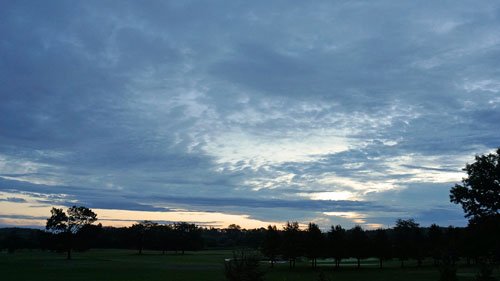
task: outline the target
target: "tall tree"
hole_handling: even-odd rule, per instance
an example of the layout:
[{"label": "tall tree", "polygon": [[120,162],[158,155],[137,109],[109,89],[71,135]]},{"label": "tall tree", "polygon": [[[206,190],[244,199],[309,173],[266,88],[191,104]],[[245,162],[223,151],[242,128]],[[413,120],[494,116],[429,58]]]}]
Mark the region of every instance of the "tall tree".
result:
[{"label": "tall tree", "polygon": [[461,204],[465,213],[465,217],[470,218],[472,221],[490,217],[498,217],[500,206],[500,148],[498,148],[495,153],[491,153],[487,155],[475,156],[475,162],[471,164],[467,164],[463,171],[467,172],[467,177],[462,179],[462,184],[457,184],[450,190],[450,201],[457,204]]},{"label": "tall tree", "polygon": [[379,260],[379,267],[382,268],[383,266],[383,261],[391,258],[391,247],[387,232],[385,229],[376,229],[374,237],[373,235],[372,243],[370,243],[372,246],[373,253]]},{"label": "tall tree", "polygon": [[184,222],[174,223],[174,231],[178,246],[179,246],[183,256],[186,250],[197,250],[203,248],[203,241],[201,235],[201,230],[194,224]]},{"label": "tall tree", "polygon": [[311,264],[313,268],[317,268],[317,258],[321,257],[324,252],[324,244],[325,240],[323,235],[317,224],[309,223],[307,230],[305,234],[306,238],[306,247],[305,252],[308,258],[311,259]]},{"label": "tall tree", "polygon": [[349,247],[351,256],[357,259],[357,267],[360,268],[360,260],[367,257],[367,239],[365,231],[358,225],[357,224],[354,228],[350,229],[348,234],[349,238]]},{"label": "tall tree", "polygon": [[458,229],[452,226],[450,226],[446,229],[445,233],[446,249],[445,254],[446,252],[445,258],[454,266],[459,257],[459,233]]},{"label": "tall tree", "polygon": [[73,245],[73,239],[76,234],[84,227],[92,224],[97,220],[97,215],[90,209],[83,206],[73,206],[69,208],[65,214],[62,208],[51,208],[51,217],[47,218],[46,229],[58,235],[63,238],[67,253],[67,259],[71,259],[71,252]]},{"label": "tall tree", "polygon": [[135,224],[131,226],[131,229],[134,234],[136,243],[136,246],[138,250],[138,254],[141,255],[145,246],[145,244],[150,235],[152,231],[158,224],[154,222],[146,220]]},{"label": "tall tree", "polygon": [[401,262],[401,267],[404,267],[404,261],[410,257],[414,255],[415,247],[414,240],[414,233],[418,230],[419,224],[412,219],[405,220],[401,219],[396,220],[396,225],[394,229],[396,234],[396,251],[397,255]]},{"label": "tall tree", "polygon": [[434,265],[438,265],[442,257],[443,253],[443,234],[441,229],[438,225],[434,224],[432,224],[429,229],[427,236],[427,254],[433,258],[434,264]]},{"label": "tall tree", "polygon": [[171,225],[165,224],[163,225],[158,225],[153,228],[154,236],[154,240],[157,248],[161,250],[163,255],[165,255],[168,250],[173,248],[172,242],[173,238],[173,230]]},{"label": "tall tree", "polygon": [[346,230],[339,225],[336,226],[332,226],[330,231],[328,233],[328,245],[329,256],[333,257],[335,262],[335,268],[339,268],[341,260],[346,256],[346,249],[347,245]]},{"label": "tall tree", "polygon": [[230,224],[227,228],[223,229],[226,235],[228,240],[227,245],[233,247],[241,244],[241,239],[242,241],[243,235],[242,228],[238,225],[234,224]]},{"label": "tall tree", "polygon": [[298,222],[288,222],[284,227],[283,234],[283,238],[282,249],[283,257],[289,260],[289,265],[290,269],[295,267],[296,260],[299,255],[300,257],[302,244],[301,241],[301,233]]},{"label": "tall tree", "polygon": [[271,267],[273,267],[280,249],[281,243],[281,239],[280,234],[275,225],[273,226],[269,225],[266,232],[263,243],[262,247],[262,251],[263,255],[267,257],[270,261],[271,265]]},{"label": "tall tree", "polygon": [[493,153],[479,156],[475,155],[475,162],[471,164],[467,164],[463,170],[467,173],[467,177],[462,179],[462,184],[456,184],[450,191],[450,201],[461,205],[465,213],[465,217],[469,219],[469,227],[475,235],[475,244],[480,249],[481,255],[487,258],[487,256],[500,256],[500,174],[500,147]]}]

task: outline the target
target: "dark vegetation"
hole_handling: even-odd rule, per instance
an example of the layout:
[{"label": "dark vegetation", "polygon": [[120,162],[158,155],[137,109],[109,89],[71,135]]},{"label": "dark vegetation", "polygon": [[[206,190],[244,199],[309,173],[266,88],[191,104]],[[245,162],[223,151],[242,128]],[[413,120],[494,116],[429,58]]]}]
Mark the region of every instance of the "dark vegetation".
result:
[{"label": "dark vegetation", "polygon": [[[300,229],[296,222],[287,223],[282,230],[274,226],[264,228],[246,230],[233,225],[225,229],[205,228],[186,223],[176,223],[165,225],[142,222],[129,227],[104,227],[100,225],[88,225],[73,235],[71,247],[76,251],[83,251],[91,248],[136,249],[138,256],[145,250],[156,250],[162,253],[173,252],[182,254],[186,251],[193,251],[205,249],[224,249],[245,248],[259,250],[265,258],[269,260],[271,268],[277,260],[287,260],[290,268],[294,268],[296,259],[307,257],[313,268],[317,267],[317,259],[331,259],[331,266],[338,268],[342,260],[352,258],[356,259],[356,266],[360,268],[362,259],[377,258],[379,267],[383,267],[385,261],[393,259],[400,261],[400,267],[406,267],[405,262],[410,259],[416,260],[419,267],[425,258],[431,258],[435,266],[447,261],[453,264],[462,258],[467,264],[478,264],[498,261],[500,257],[499,232],[500,222],[496,222],[496,228],[474,224],[464,228],[439,226],[421,227],[412,219],[404,220],[399,219],[393,229],[364,230],[359,225],[349,229],[345,229],[338,225],[325,232],[321,232],[317,225],[311,222],[305,230]],[[34,229],[12,228],[2,228],[0,232],[0,248],[12,253],[19,249],[38,249],[63,252],[68,251],[67,237],[63,234]]]},{"label": "dark vegetation", "polygon": [[[439,268],[440,280],[456,280],[457,264],[459,260],[468,265],[475,265],[480,268],[474,280],[496,280],[492,276],[492,270],[500,259],[500,216],[498,211],[500,196],[500,148],[496,153],[477,157],[475,163],[465,166],[468,177],[451,189],[450,201],[461,204],[470,222],[467,227],[444,227],[433,224],[429,227],[422,227],[412,219],[398,219],[394,228],[386,229],[366,230],[358,225],[348,230],[339,225],[333,226],[328,231],[321,231],[317,224],[311,223],[305,228],[300,228],[298,222],[288,222],[282,229],[275,226],[247,230],[235,225],[222,229],[201,227],[183,222],[168,224],[160,224],[149,221],[142,221],[130,227],[105,227],[93,224],[97,219],[97,215],[87,208],[73,206],[65,212],[61,209],[52,208],[51,217],[47,220],[46,231],[34,229],[10,228],[0,229],[0,249],[13,253],[19,249],[41,249],[47,251],[67,252],[67,257],[71,259],[71,250],[82,251],[92,248],[135,249],[138,255],[142,255],[144,250],[154,250],[162,253],[173,252],[183,255],[187,251],[196,251],[204,249],[241,249],[225,262],[225,275],[230,280],[261,280],[263,276],[259,268],[259,260],[269,260],[269,267],[273,268],[278,261],[288,263],[289,270],[295,270],[297,260],[308,259],[311,268],[318,268],[318,259],[322,259],[322,267],[328,266],[333,270],[338,270],[344,260],[354,259],[356,268],[362,267],[362,260],[376,258],[378,267],[383,268],[387,260],[397,261],[402,269],[407,267],[407,260],[416,261],[416,267],[421,267],[424,260],[431,260],[433,265]],[[320,274],[319,279],[327,278]]]}]

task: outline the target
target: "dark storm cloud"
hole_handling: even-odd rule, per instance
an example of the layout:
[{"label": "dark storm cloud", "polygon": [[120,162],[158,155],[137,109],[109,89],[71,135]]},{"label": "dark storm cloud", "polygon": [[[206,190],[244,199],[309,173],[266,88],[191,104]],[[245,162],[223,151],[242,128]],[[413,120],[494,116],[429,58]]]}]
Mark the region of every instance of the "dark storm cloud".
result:
[{"label": "dark storm cloud", "polygon": [[[402,207],[408,201],[416,204],[410,211],[416,215],[432,207],[414,202],[413,198],[429,198],[436,210],[446,203],[447,188],[461,177],[455,175],[475,154],[488,152],[500,143],[497,125],[500,121],[500,83],[498,66],[500,37],[498,4],[455,1],[428,4],[360,1],[354,2],[224,1],[72,1],[2,1],[0,9],[0,189],[48,195],[40,203],[77,201],[95,208],[162,211],[181,205],[202,211],[219,209],[237,214],[241,205],[249,215],[267,219],[286,218],[286,209],[304,210],[303,218],[313,218],[321,212],[344,211],[378,212],[390,205],[384,198],[395,197]],[[313,201],[308,196],[327,191],[354,191],[362,201]],[[456,219],[451,210],[435,217],[441,221]],[[251,208],[271,208],[275,213],[262,214]],[[386,209],[388,221],[401,210]]]}]

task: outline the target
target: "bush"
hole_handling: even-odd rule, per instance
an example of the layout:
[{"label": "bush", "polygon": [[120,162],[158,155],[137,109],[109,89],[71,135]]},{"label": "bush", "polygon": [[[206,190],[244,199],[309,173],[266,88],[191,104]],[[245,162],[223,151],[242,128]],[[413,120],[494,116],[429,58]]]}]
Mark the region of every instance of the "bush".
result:
[{"label": "bush", "polygon": [[439,281],[458,281],[458,278],[456,273],[457,271],[455,267],[453,266],[448,262],[444,262],[441,266],[439,270],[440,272],[440,277]]},{"label": "bush", "polygon": [[259,256],[256,253],[245,250],[241,250],[233,252],[233,258],[225,261],[225,275],[228,281],[260,281],[264,280],[264,272],[260,270],[259,264],[260,260]]},{"label": "bush", "polygon": [[492,276],[492,268],[486,264],[483,264],[480,268],[480,269],[474,280],[477,281],[496,281],[497,279]]}]

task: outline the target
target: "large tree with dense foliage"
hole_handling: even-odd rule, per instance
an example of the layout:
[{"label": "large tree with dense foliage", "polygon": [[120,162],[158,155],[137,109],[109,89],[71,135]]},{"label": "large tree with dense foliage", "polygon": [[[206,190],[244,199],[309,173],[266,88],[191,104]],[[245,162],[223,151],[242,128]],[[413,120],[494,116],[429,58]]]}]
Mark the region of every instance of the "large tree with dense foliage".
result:
[{"label": "large tree with dense foliage", "polygon": [[72,206],[66,212],[61,208],[51,208],[51,217],[47,218],[46,229],[59,235],[64,240],[64,244],[67,252],[67,259],[71,259],[71,250],[73,246],[73,237],[83,228],[90,225],[97,220],[97,215],[90,209],[83,206]]},{"label": "large tree with dense foliage", "polygon": [[[476,156],[473,164],[467,164],[463,170],[467,173],[467,177],[462,179],[462,184],[457,184],[450,190],[450,198],[451,202],[461,205],[465,213],[465,217],[469,219],[469,230],[473,235],[473,240],[469,239],[483,256],[495,257],[499,259],[500,255],[500,215],[499,210],[500,206],[500,147],[494,152],[486,155]],[[473,252],[469,250],[469,255]]]},{"label": "large tree with dense foliage", "polygon": [[465,217],[470,218],[471,221],[475,221],[499,216],[500,200],[500,148],[498,148],[495,153],[492,153],[475,157],[475,162],[471,164],[467,164],[463,170],[467,173],[467,177],[462,179],[462,184],[457,184],[450,190],[450,199],[452,203],[461,204],[465,213]]}]

